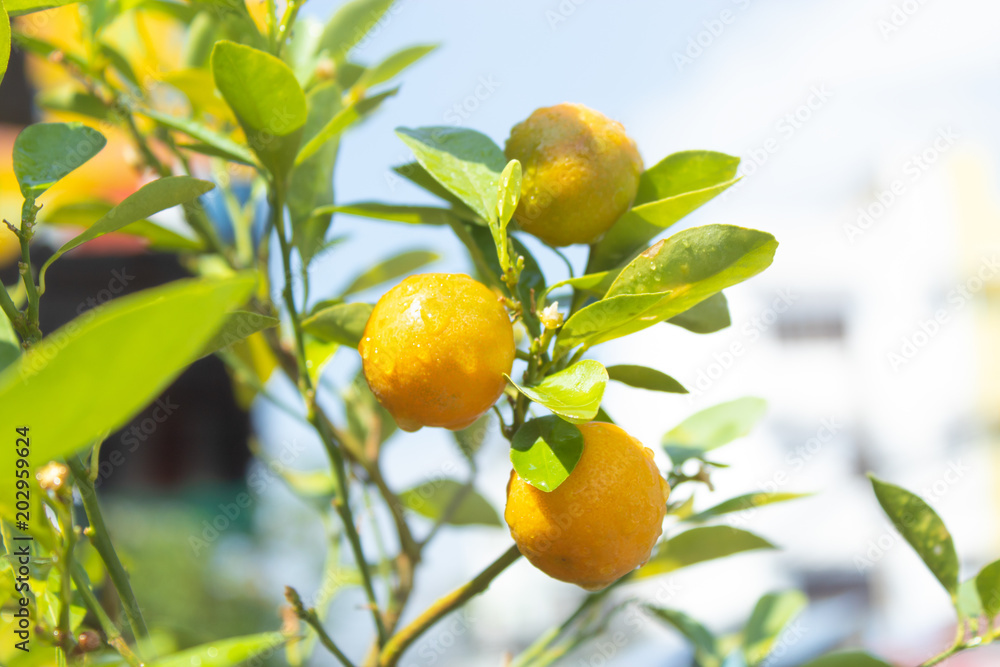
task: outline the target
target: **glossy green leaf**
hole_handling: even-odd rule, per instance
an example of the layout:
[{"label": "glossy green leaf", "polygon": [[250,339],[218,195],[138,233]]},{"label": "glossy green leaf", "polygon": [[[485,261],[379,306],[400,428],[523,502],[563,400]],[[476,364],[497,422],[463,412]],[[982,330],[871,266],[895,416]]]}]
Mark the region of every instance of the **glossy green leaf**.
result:
[{"label": "glossy green leaf", "polygon": [[[182,235],[148,220],[139,220],[116,232],[146,239],[151,249],[170,251],[203,251],[205,247],[203,241]],[[89,227],[102,218],[114,207],[109,202],[84,200],[66,204],[51,212],[44,212],[44,222],[48,225],[64,225]]]},{"label": "glossy green leaf", "polygon": [[[8,433],[17,426],[30,425],[32,441],[32,464],[37,467],[87,446],[105,433],[123,425],[151,401],[195,358],[223,322],[227,313],[245,301],[254,286],[254,278],[240,275],[223,279],[184,280],[119,298],[83,314],[42,340],[0,375],[0,404],[4,405],[0,425]],[[13,496],[11,485],[0,485],[0,511],[9,510]],[[13,469],[13,448],[0,449],[0,464]]]},{"label": "glossy green leaf", "polygon": [[0,81],[2,81],[7,69],[11,47],[11,33],[9,17],[5,7],[4,2],[0,0]]},{"label": "glossy green leaf", "polygon": [[676,468],[689,458],[702,458],[704,453],[747,435],[765,414],[768,403],[762,399],[751,397],[744,397],[705,409],[691,416],[665,434],[661,442]]},{"label": "glossy green leaf", "polygon": [[891,664],[881,660],[865,652],[857,651],[841,651],[824,656],[806,663],[803,667],[893,667]]},{"label": "glossy green leaf", "polygon": [[439,260],[440,256],[433,251],[419,250],[406,251],[376,264],[353,279],[341,296],[346,296],[369,289],[383,283],[406,275],[416,270]]},{"label": "glossy green leaf", "polygon": [[508,377],[509,381],[524,395],[547,408],[564,419],[574,423],[583,423],[593,420],[600,406],[608,378],[608,372],[599,361],[587,359],[578,362],[552,375],[546,377],[538,384],[528,387],[520,385]]},{"label": "glossy green leaf", "polygon": [[696,514],[689,516],[686,521],[695,523],[707,521],[722,515],[750,510],[766,505],[788,501],[809,496],[811,494],[801,493],[779,492],[762,492],[737,496]]},{"label": "glossy green leaf", "polygon": [[975,578],[976,588],[982,605],[983,611],[992,622],[1000,612],[1000,559],[985,566]]},{"label": "glossy green leaf", "polygon": [[228,347],[260,331],[280,325],[280,320],[276,318],[250,311],[241,311],[237,310],[228,314],[218,331],[203,347],[201,356],[206,356]]},{"label": "glossy green leaf", "polygon": [[606,368],[610,380],[616,381],[633,387],[655,391],[684,394],[689,393],[679,382],[670,376],[657,370],[638,365],[614,365]]},{"label": "glossy green leaf", "polygon": [[457,197],[486,222],[494,217],[496,209],[496,197],[500,175],[508,163],[502,151],[488,136],[475,131],[462,128],[438,126],[414,129],[398,128],[396,133],[413,152],[419,164],[445,188]]},{"label": "glossy green leaf", "polygon": [[486,219],[479,216],[459,198],[442,185],[417,161],[393,167],[393,171],[424,190],[452,204],[454,212],[464,220],[484,225]]},{"label": "glossy green leaf", "polygon": [[582,456],[584,444],[583,436],[578,427],[555,416],[547,416],[530,420],[520,427],[512,440],[510,456],[514,469],[525,482],[545,492],[553,491],[566,480]]},{"label": "glossy green leaf", "polygon": [[310,336],[306,336],[305,347],[305,352],[307,371],[312,381],[313,385],[317,385],[326,367],[332,360],[340,345],[335,342],[323,341]]},{"label": "glossy green leaf", "polygon": [[228,41],[218,41],[213,49],[211,59],[216,86],[242,126],[250,146],[266,167],[281,181],[286,177],[292,166],[298,151],[307,115],[306,97],[290,68],[279,59],[269,54],[251,47]]},{"label": "glossy green leaf", "polygon": [[502,524],[496,511],[489,502],[473,489],[453,480],[447,479],[435,479],[403,492],[399,496],[401,502],[408,508],[423,516],[436,521],[441,520],[450,525],[476,525],[501,526]]},{"label": "glossy green leaf", "polygon": [[187,176],[170,176],[148,183],[114,207],[80,234],[63,245],[45,262],[40,272],[40,284],[43,292],[45,288],[45,274],[49,266],[64,254],[88,241],[118,230],[132,223],[143,220],[153,214],[193,200],[212,189],[214,184]]},{"label": "glossy green leaf", "polygon": [[559,348],[568,349],[581,344],[587,347],[630,334],[681,314],[721,290],[741,282],[764,270],[771,263],[777,244],[773,236],[763,232],[725,225],[709,225],[683,231],[658,243],[644,252],[620,272],[604,299],[579,310],[567,321],[558,337]]},{"label": "glossy green leaf", "polygon": [[22,195],[27,199],[35,199],[61,179],[96,155],[106,145],[106,140],[101,133],[80,123],[39,123],[27,126],[18,134],[13,147],[13,167]]},{"label": "glossy green leaf", "polygon": [[[317,209],[334,205],[334,172],[339,149],[339,138],[335,136],[326,141],[314,154],[294,167],[289,178],[288,209],[292,227],[293,243],[299,250],[303,263],[308,265],[323,245],[332,217],[331,213],[317,213]],[[330,118],[336,115],[342,108],[340,88],[331,83],[314,87],[307,96],[308,117],[303,133],[303,142],[307,143],[319,133]]]},{"label": "glossy green leaf", "polygon": [[655,617],[678,631],[693,646],[698,664],[702,667],[716,667],[721,664],[720,650],[715,636],[701,623],[680,611],[649,605],[644,605],[645,609]]},{"label": "glossy green leaf", "polygon": [[393,0],[351,0],[340,7],[325,27],[318,46],[319,51],[327,53],[338,62],[345,60],[350,50],[364,38],[366,34],[378,24],[393,3]]},{"label": "glossy green leaf", "polygon": [[261,654],[271,654],[291,638],[277,631],[212,642],[182,651],[169,656],[146,662],[147,667],[191,667],[195,664],[199,667],[235,667]]},{"label": "glossy green leaf", "polygon": [[358,203],[340,205],[320,210],[360,217],[409,224],[445,225],[455,218],[448,209],[437,207],[398,205],[386,204],[375,202],[356,202]]},{"label": "glossy green leaf", "polygon": [[895,527],[916,552],[953,599],[957,599],[959,564],[952,538],[944,523],[933,509],[919,497],[903,488],[880,480],[873,475],[869,475],[877,499]]},{"label": "glossy green leaf", "polygon": [[512,259],[510,255],[510,244],[507,234],[507,226],[514,213],[520,198],[522,173],[520,162],[512,159],[505,167],[499,178],[496,204],[494,214],[489,220],[489,226],[496,249],[499,267],[502,275],[512,268]]},{"label": "glossy green leaf", "polygon": [[[17,359],[21,353],[20,341],[10,322],[4,314],[0,313],[0,371],[2,371]],[[1,284],[0,289],[5,289]]]},{"label": "glossy green leaf", "polygon": [[340,303],[321,309],[303,321],[303,327],[305,331],[321,340],[338,343],[356,349],[359,345],[364,328],[373,309],[372,304],[359,303]]},{"label": "glossy green leaf", "polygon": [[308,160],[332,140],[336,138],[352,125],[373,112],[387,99],[393,96],[398,92],[398,88],[373,96],[360,99],[339,111],[313,136],[304,144],[295,159],[296,166],[300,165]]},{"label": "glossy green leaf", "polygon": [[373,87],[391,80],[403,71],[436,49],[438,45],[419,45],[405,48],[391,55],[378,64],[365,71],[355,84],[355,88],[364,89]]},{"label": "glossy green leaf", "polygon": [[726,298],[722,292],[718,292],[685,311],[665,321],[695,333],[704,334],[712,333],[731,326],[731,319]]},{"label": "glossy green leaf", "polygon": [[551,285],[548,289],[549,293],[561,287],[570,287],[587,292],[599,297],[603,297],[607,290],[613,282],[617,274],[611,271],[604,271],[602,272],[582,275],[560,281]]},{"label": "glossy green leaf", "polygon": [[736,172],[740,158],[709,151],[686,151],[670,155],[642,175],[637,196],[630,211],[624,215],[592,249],[587,267],[588,273],[610,269],[631,258],[666,228],[709,201],[736,182]]},{"label": "glossy green leaf", "polygon": [[211,149],[214,156],[223,158],[234,162],[252,165],[256,163],[253,153],[243,146],[224,135],[217,132],[197,121],[140,107],[136,111],[145,116],[168,128],[181,132],[202,143],[201,151],[207,147]]},{"label": "glossy green leaf", "polygon": [[752,533],[727,526],[708,526],[690,529],[660,543],[650,560],[632,576],[642,578],[670,572],[696,564],[754,550],[776,548],[770,542]]},{"label": "glossy green leaf", "polygon": [[375,397],[371,391],[362,371],[360,368],[352,383],[341,393],[344,403],[349,430],[356,440],[360,442],[369,442],[374,435],[379,443],[384,442],[397,430],[397,426],[393,418]]},{"label": "glossy green leaf", "polygon": [[77,0],[3,0],[6,10],[10,17],[14,17],[76,3]]},{"label": "glossy green leaf", "polygon": [[808,603],[808,599],[802,592],[795,590],[766,594],[758,601],[744,630],[744,657],[749,667],[755,667],[765,661],[785,627],[804,610]]}]

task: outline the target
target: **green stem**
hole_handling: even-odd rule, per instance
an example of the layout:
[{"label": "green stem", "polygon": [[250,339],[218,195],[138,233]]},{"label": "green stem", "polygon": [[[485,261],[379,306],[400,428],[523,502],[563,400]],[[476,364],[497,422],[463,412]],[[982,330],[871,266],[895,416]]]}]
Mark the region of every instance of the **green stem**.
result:
[{"label": "green stem", "polygon": [[72,566],[72,577],[78,591],[81,595],[87,608],[97,619],[107,639],[107,643],[114,648],[131,667],[141,667],[141,662],[126,643],[117,626],[107,614],[92,591],[90,581],[83,567],[78,563],[74,562]]},{"label": "green stem", "polygon": [[284,185],[275,181],[272,191],[272,217],[281,248],[285,284],[282,293],[292,326],[294,336],[299,388],[307,407],[307,418],[319,434],[330,459],[335,476],[336,492],[333,504],[343,524],[356,563],[362,575],[362,580],[381,646],[387,638],[384,624],[375,593],[371,575],[361,544],[347,496],[348,485],[344,458],[324,420],[317,409],[316,392],[309,374],[306,360],[305,341],[300,317],[294,299],[290,244],[286,237],[284,221]]},{"label": "green stem", "polygon": [[24,201],[22,208],[21,228],[18,234],[21,252],[21,260],[19,269],[26,292],[27,300],[27,308],[25,312],[24,329],[25,345],[31,345],[39,341],[42,337],[39,325],[39,293],[35,284],[32,270],[29,245],[34,233],[35,218],[39,207],[35,206],[34,199],[29,198]]},{"label": "green stem", "polygon": [[118,556],[110,538],[97,497],[94,485],[83,462],[77,454],[67,458],[67,463],[71,470],[80,490],[83,504],[90,526],[85,533],[89,538],[106,566],[110,578],[122,602],[127,619],[134,635],[140,643],[148,637],[148,631],[130,583],[128,575]]},{"label": "green stem", "polygon": [[395,667],[405,651],[425,632],[449,613],[461,607],[473,597],[486,590],[494,579],[521,556],[515,544],[479,574],[467,583],[441,598],[429,607],[416,619],[397,633],[386,645],[379,656],[378,667]]},{"label": "green stem", "polygon": [[73,556],[76,535],[74,525],[71,505],[64,503],[62,499],[57,499],[57,513],[64,539],[63,549],[60,555],[60,570],[61,576],[60,609],[58,623],[58,643],[67,653],[71,651],[75,643],[72,635],[71,626],[70,610],[72,597],[72,572]]},{"label": "green stem", "polygon": [[313,628],[319,640],[341,663],[345,667],[354,667],[352,662],[348,658],[340,649],[326,631],[313,608],[305,608],[297,591],[291,587],[286,587],[285,592],[286,598],[299,618]]}]

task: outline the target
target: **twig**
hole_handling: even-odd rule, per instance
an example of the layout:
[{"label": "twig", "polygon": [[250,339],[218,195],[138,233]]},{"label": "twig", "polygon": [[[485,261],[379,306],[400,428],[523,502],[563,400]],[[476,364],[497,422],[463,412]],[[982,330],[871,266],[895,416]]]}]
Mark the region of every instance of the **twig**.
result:
[{"label": "twig", "polygon": [[292,607],[297,617],[313,628],[319,640],[341,663],[345,667],[354,667],[354,665],[340,649],[326,631],[313,608],[305,609],[300,596],[294,588],[286,585],[285,590],[286,599]]},{"label": "twig", "polygon": [[407,649],[414,642],[426,631],[445,616],[463,605],[474,596],[486,590],[496,577],[521,556],[515,544],[472,580],[436,601],[411,623],[398,632],[386,645],[379,656],[379,667],[394,667]]}]

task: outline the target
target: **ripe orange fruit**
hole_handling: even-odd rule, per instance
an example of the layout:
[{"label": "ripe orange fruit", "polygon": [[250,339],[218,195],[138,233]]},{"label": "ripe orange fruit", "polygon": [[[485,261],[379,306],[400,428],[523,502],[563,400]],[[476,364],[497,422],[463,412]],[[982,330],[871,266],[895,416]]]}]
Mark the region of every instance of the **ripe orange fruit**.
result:
[{"label": "ripe orange fruit", "polygon": [[637,192],[643,164],[635,144],[626,134],[622,125],[582,105],[565,103],[556,106],[538,109],[527,119],[513,128],[505,147],[506,159],[519,159],[523,168],[522,195],[515,216],[521,228],[553,246],[594,242],[610,228],[629,208]]},{"label": "ripe orange fruit", "polygon": [[409,277],[387,292],[377,303],[367,323],[359,346],[364,374],[373,393],[394,418],[400,428],[412,432],[424,426],[438,426],[456,430],[466,427],[489,409],[501,395],[506,385],[505,373],[510,373],[515,355],[515,346],[511,322],[498,296],[482,284],[463,274],[424,274]]},{"label": "ripe orange fruit", "polygon": [[555,579],[576,584],[588,590],[600,590],[645,563],[661,533],[670,489],[654,463],[652,451],[613,423],[592,422],[579,426],[585,440],[582,455],[569,477],[552,492],[544,492],[528,484],[513,471],[508,484],[505,517],[514,540],[522,554],[536,567]]}]

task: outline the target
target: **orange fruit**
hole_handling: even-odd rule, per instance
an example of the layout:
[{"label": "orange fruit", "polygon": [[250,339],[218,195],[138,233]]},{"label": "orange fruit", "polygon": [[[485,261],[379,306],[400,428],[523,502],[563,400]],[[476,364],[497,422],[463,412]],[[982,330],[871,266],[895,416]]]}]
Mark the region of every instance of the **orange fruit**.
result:
[{"label": "orange fruit", "polygon": [[536,567],[555,579],[576,584],[588,590],[601,590],[646,562],[661,533],[670,488],[654,463],[652,451],[615,424],[591,421],[579,427],[583,435],[584,447],[579,461],[567,479],[553,491],[545,492],[530,485],[512,471],[508,484],[505,517],[514,540],[522,554]]},{"label": "orange fruit", "polygon": [[513,328],[499,297],[484,285],[463,274],[423,274],[409,277],[387,292],[376,304],[365,327],[359,347],[365,376],[373,393],[404,431],[414,431],[424,426],[437,426],[457,430],[468,426],[489,409],[501,395],[506,385],[505,373],[510,374],[515,354]]},{"label": "orange fruit", "polygon": [[506,158],[520,160],[523,170],[521,199],[514,216],[521,228],[553,246],[562,246],[579,243],[593,243],[611,227],[629,208],[637,192],[643,164],[635,144],[626,134],[622,125],[582,105],[566,103],[536,110],[524,121],[513,128],[505,146]]}]

